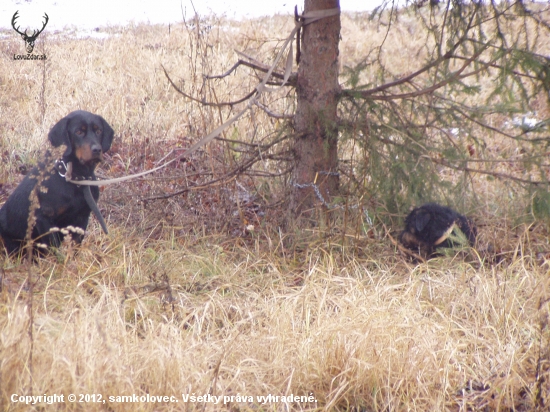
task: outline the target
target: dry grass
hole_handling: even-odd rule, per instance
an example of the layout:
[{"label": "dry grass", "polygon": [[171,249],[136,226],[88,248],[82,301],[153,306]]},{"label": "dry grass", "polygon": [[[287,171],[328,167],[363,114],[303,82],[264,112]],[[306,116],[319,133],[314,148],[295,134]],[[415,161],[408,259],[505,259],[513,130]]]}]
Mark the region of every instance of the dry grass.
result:
[{"label": "dry grass", "polygon": [[[514,207],[514,200],[499,186],[481,183],[485,204],[499,204],[502,210],[492,218],[481,212],[480,250],[493,249],[501,256],[471,250],[468,257],[445,257],[414,266],[397,253],[384,228],[376,226],[367,233],[360,227],[330,235],[313,233],[314,242],[306,246],[294,244],[290,236],[266,224],[244,234],[242,213],[234,204],[235,183],[162,201],[138,202],[141,198],[177,189],[191,174],[192,162],[218,173],[224,148],[216,143],[185,163],[166,173],[178,175],[176,180],[153,180],[107,187],[100,199],[111,233],[105,237],[94,220],[79,251],[70,245],[31,266],[34,279],[33,360],[30,364],[28,288],[25,284],[28,267],[12,258],[3,261],[0,300],[0,405],[2,410],[27,410],[31,407],[10,402],[11,394],[78,394],[175,396],[179,403],[70,403],[34,406],[35,410],[322,410],[406,411],[531,410],[548,405],[550,356],[548,234],[544,225],[520,226],[506,212]],[[202,73],[222,73],[235,62],[234,47],[269,62],[273,49],[292,27],[292,21],[278,17],[241,24],[215,20],[185,27],[135,26],[105,30],[111,35],[105,40],[79,39],[65,34],[49,34],[40,45],[49,57],[45,64],[9,60],[24,47],[17,37],[2,38],[0,66],[0,147],[3,161],[0,170],[4,199],[19,180],[18,169],[32,165],[44,148],[44,137],[52,124],[72,110],[81,108],[102,114],[117,131],[116,142],[100,173],[113,177],[149,167],[173,149],[187,146],[229,115],[229,110],[210,111],[185,101],[170,88],[159,65],[163,64],[191,94],[221,101],[244,95],[254,84],[246,70],[217,83],[215,90],[202,86]],[[343,17],[342,65],[351,65],[367,51],[363,38],[382,39],[385,31],[358,18]],[[231,133],[250,140],[279,126],[258,112],[243,119]],[[183,403],[182,394],[253,397],[253,402]],[[274,403],[261,405],[255,397],[313,394],[317,403]],[[211,222],[233,226],[241,236],[226,236],[232,230],[214,231]],[[398,32],[413,42],[419,40],[406,25]],[[281,111],[285,108],[284,94],[270,98]],[[395,61],[396,71],[415,60]],[[244,179],[240,184],[250,188],[254,183]],[[399,47],[398,39],[387,47]]]},{"label": "dry grass", "polygon": [[[336,245],[315,248],[300,261],[271,254],[258,255],[249,249],[214,244],[158,241],[143,249],[138,238],[123,241],[123,234],[116,230],[111,241],[94,232],[87,240],[89,246],[64,262],[51,257],[36,264],[34,335],[33,393],[97,393],[105,395],[174,395],[182,402],[181,394],[248,395],[300,395],[315,394],[317,405],[290,404],[291,409],[345,409],[352,406],[372,410],[480,410],[484,404],[491,410],[530,410],[536,403],[537,390],[549,391],[546,381],[536,375],[548,375],[548,267],[517,256],[507,265],[493,266],[466,263],[460,259],[445,258],[418,266],[409,265],[400,258],[376,259],[355,255]],[[12,393],[25,393],[30,382],[24,366],[29,347],[27,335],[28,319],[23,291],[17,292],[25,277],[25,269],[13,263],[5,265],[5,276],[9,281],[2,294],[2,398],[6,406]],[[179,407],[175,404],[149,404],[129,405],[108,403],[115,410],[168,410]],[[102,410],[104,405],[64,405],[68,409]],[[362,251],[367,255],[382,255],[375,242]],[[252,403],[231,403],[231,410],[255,408]],[[185,409],[202,410],[204,404],[186,404]],[[527,249],[532,246],[521,239],[516,246]],[[283,404],[272,404],[265,409],[285,409]],[[166,288],[162,275],[169,279],[170,289]]]}]

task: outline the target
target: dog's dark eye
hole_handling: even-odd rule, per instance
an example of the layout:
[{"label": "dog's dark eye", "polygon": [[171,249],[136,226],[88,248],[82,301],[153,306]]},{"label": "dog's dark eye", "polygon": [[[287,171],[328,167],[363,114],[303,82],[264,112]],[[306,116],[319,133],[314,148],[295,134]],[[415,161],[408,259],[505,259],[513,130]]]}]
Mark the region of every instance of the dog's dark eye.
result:
[{"label": "dog's dark eye", "polygon": [[79,129],[74,133],[79,137],[85,136],[84,135],[84,131],[83,131]]},{"label": "dog's dark eye", "polygon": [[102,134],[102,130],[100,129],[96,129],[95,132],[97,136],[100,136]]}]

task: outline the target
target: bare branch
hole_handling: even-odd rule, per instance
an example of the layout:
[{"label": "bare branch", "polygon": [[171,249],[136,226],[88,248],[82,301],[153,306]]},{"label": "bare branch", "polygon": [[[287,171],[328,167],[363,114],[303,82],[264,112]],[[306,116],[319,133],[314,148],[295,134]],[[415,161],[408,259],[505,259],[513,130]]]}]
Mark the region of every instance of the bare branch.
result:
[{"label": "bare branch", "polygon": [[[226,77],[235,71],[241,65],[266,73],[270,70],[270,66],[257,61],[251,57],[244,54],[245,53],[237,52],[245,57],[251,61],[240,59],[227,71],[219,75],[208,75],[204,76],[207,80],[214,79],[220,79]],[[286,84],[290,86],[295,86],[297,74],[292,72]],[[272,77],[282,80],[284,79],[284,74],[274,71],[272,73]],[[280,85],[280,83],[278,84],[275,85]]]},{"label": "bare branch", "polygon": [[288,135],[284,135],[281,137],[273,141],[268,144],[252,143],[238,140],[222,138],[217,136],[216,140],[230,143],[235,144],[239,144],[244,146],[248,146],[255,149],[254,150],[260,149],[263,150],[267,150],[277,144],[281,142],[290,138],[292,136]]},{"label": "bare branch", "polygon": [[284,119],[288,120],[293,118],[295,116],[292,114],[279,114],[272,111],[268,109],[268,107],[257,101],[254,101],[255,105],[262,109],[265,113],[271,117],[278,119]]},{"label": "bare branch", "polygon": [[492,176],[496,178],[514,181],[520,183],[532,185],[549,185],[550,182],[546,181],[536,181],[525,179],[519,178],[515,176],[508,174],[496,172],[484,169],[476,169],[465,166],[458,166],[454,165],[447,161],[443,159],[439,159],[435,157],[424,155],[419,156],[427,159],[432,162],[449,168],[455,170],[472,173],[477,173]]},{"label": "bare branch", "polygon": [[[471,173],[475,173],[492,176],[501,179],[506,179],[520,183],[534,185],[549,185],[550,181],[535,181],[521,178],[508,174],[493,171],[485,169],[476,169],[465,166],[457,166],[446,160],[435,156],[431,156],[417,152],[411,149],[406,145],[400,144],[388,139],[378,137],[378,140],[384,143],[400,147],[408,152],[416,154],[418,158],[426,159],[433,163],[441,165],[454,170]],[[468,163],[469,159],[457,160],[462,163]]]},{"label": "bare branch", "polygon": [[201,99],[198,99],[192,96],[191,96],[184,92],[173,82],[164,66],[161,65],[166,76],[170,83],[177,92],[181,94],[185,97],[193,101],[201,104],[205,106],[211,106],[216,107],[229,106],[231,107],[237,104],[242,103],[248,100],[258,92],[255,90],[238,100],[230,102],[223,102],[219,103],[207,102]]}]

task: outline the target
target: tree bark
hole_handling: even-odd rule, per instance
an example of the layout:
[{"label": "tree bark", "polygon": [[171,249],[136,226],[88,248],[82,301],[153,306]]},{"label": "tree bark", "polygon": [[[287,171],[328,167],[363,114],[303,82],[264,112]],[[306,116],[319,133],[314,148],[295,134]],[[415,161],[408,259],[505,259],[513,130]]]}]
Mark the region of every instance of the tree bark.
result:
[{"label": "tree bark", "polygon": [[[317,206],[326,207],[331,198],[337,195],[339,190],[338,165],[338,155],[337,98],[340,91],[338,80],[338,63],[340,31],[340,14],[316,21],[303,27],[302,31],[301,52],[297,81],[297,108],[294,120],[296,136],[294,147],[296,161],[293,173],[290,207],[295,216],[312,217]],[[339,0],[304,0],[304,13],[312,11],[339,8]]]}]

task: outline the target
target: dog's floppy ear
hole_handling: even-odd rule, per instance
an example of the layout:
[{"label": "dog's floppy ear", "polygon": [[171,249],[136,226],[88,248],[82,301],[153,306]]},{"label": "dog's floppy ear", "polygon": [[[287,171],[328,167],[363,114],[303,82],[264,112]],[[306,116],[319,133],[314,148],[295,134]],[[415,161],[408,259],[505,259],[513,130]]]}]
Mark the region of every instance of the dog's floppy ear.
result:
[{"label": "dog's floppy ear", "polygon": [[69,120],[69,116],[66,116],[53,126],[48,135],[48,139],[54,147],[58,147],[62,145],[66,145],[66,150],[64,155],[69,155],[72,151],[72,143],[71,143],[67,127]]},{"label": "dog's floppy ear", "polygon": [[105,152],[109,150],[111,146],[113,139],[114,135],[114,131],[110,125],[100,116],[98,116],[101,120],[103,124],[103,137],[101,143],[102,148],[102,152]]},{"label": "dog's floppy ear", "polygon": [[424,210],[420,210],[419,213],[416,214],[415,219],[415,227],[418,232],[420,232],[424,230],[424,229],[431,219],[431,214],[428,212]]}]

